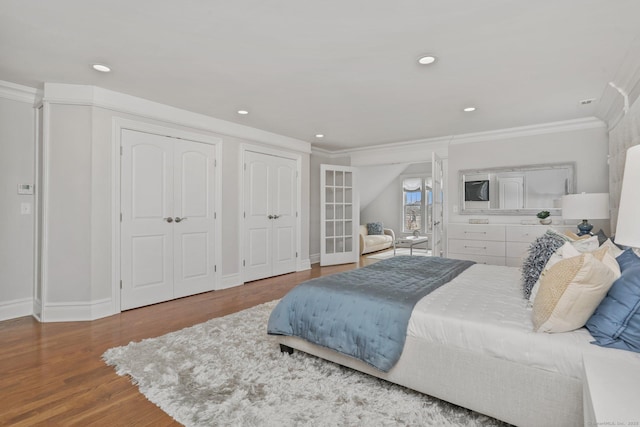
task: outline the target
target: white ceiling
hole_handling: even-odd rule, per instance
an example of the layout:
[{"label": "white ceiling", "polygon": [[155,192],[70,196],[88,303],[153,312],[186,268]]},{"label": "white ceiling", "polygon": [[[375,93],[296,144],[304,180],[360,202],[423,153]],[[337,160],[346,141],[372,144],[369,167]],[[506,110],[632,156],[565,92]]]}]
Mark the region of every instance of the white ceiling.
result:
[{"label": "white ceiling", "polygon": [[[48,82],[95,85],[307,141],[319,147],[333,150],[544,123],[596,115],[597,102],[581,107],[579,100],[601,97],[609,81],[614,79],[630,47],[640,34],[640,0],[416,0],[412,1],[350,0],[305,1],[301,0],[112,0],[106,1],[68,0],[3,0],[0,6],[0,79],[37,88]],[[438,56],[436,64],[424,68],[415,61],[424,52]],[[89,67],[94,62],[105,62],[114,72],[102,75]],[[462,113],[463,106],[477,105],[476,113]],[[238,116],[237,109],[249,109],[250,115]],[[322,141],[313,138],[318,132],[327,135]]]}]

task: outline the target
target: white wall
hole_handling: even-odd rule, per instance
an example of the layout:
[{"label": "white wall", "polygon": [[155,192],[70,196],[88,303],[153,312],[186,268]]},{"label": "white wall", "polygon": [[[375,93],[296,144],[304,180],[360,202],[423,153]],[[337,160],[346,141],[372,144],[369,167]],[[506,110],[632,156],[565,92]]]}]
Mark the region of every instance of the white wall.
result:
[{"label": "white wall", "polygon": [[[459,170],[547,163],[577,162],[577,192],[608,192],[608,167],[607,163],[608,139],[606,127],[603,122],[602,126],[521,136],[514,136],[493,141],[473,142],[462,144],[452,144],[449,148],[448,192],[449,196],[448,211],[450,222],[467,222],[471,218],[488,218],[491,223],[518,223],[523,219],[536,219],[533,216],[467,215],[461,215],[456,211],[460,205],[458,177]],[[607,221],[593,220],[594,229],[603,228],[608,234],[609,230]],[[559,217],[554,217],[555,221],[560,221]]]},{"label": "white wall", "polygon": [[418,163],[407,165],[393,181],[381,191],[373,201],[360,212],[360,221],[362,225],[371,222],[382,221],[385,227],[393,229],[396,236],[399,237],[403,235],[402,230],[403,225],[402,204],[403,199],[402,182],[406,177],[429,177],[431,174],[431,163]]},{"label": "white wall", "polygon": [[[5,98],[0,93],[0,320],[31,314],[32,306],[34,272],[33,274],[34,204],[34,195],[17,195],[17,184],[35,184],[34,179],[35,115],[33,107],[33,99],[29,102]],[[30,205],[32,214],[21,215],[21,206],[24,202]]]}]

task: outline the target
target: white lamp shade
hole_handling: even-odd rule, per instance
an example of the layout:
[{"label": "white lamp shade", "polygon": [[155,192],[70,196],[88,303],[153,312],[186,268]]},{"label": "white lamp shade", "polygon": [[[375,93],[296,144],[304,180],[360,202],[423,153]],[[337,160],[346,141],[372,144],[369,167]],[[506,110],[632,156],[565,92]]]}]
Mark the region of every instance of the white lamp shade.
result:
[{"label": "white lamp shade", "polygon": [[634,247],[640,247],[640,189],[638,188],[640,185],[640,145],[628,148],[627,153],[619,207],[615,242],[622,245]]},{"label": "white lamp shade", "polygon": [[591,220],[592,219],[606,219],[610,217],[609,210],[609,193],[582,193],[580,194],[572,194],[562,196],[562,217],[565,219]]}]

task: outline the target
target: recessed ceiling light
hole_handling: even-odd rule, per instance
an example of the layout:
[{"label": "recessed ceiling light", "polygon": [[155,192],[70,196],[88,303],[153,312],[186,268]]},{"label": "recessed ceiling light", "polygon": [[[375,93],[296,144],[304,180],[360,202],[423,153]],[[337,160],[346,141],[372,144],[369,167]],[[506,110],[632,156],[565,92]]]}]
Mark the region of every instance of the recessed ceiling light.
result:
[{"label": "recessed ceiling light", "polygon": [[100,72],[107,73],[111,71],[111,68],[103,64],[93,64],[92,67],[95,70]]},{"label": "recessed ceiling light", "polygon": [[246,110],[238,110],[237,113],[241,115],[246,115],[250,113]]},{"label": "recessed ceiling light", "polygon": [[465,112],[472,112],[476,110],[476,107],[467,107],[462,110]]},{"label": "recessed ceiling light", "polygon": [[324,135],[322,134],[316,134],[315,137],[318,138],[324,138]]},{"label": "recessed ceiling light", "polygon": [[422,65],[428,65],[433,63],[436,61],[436,57],[434,56],[429,55],[421,57],[418,59],[418,63]]}]

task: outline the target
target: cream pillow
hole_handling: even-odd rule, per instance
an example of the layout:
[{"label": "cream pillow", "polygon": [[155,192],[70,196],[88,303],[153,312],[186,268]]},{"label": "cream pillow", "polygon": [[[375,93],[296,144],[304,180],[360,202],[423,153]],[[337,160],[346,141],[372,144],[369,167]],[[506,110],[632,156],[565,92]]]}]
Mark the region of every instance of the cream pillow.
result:
[{"label": "cream pillow", "polygon": [[[567,259],[578,256],[582,253],[576,249],[572,242],[567,242],[555,251],[546,264],[541,275],[563,259]],[[592,252],[598,260],[602,262],[613,271],[615,278],[614,280],[620,277],[621,273],[619,265],[615,258],[608,247],[602,247],[599,249]],[[534,285],[531,291],[529,301],[533,302],[539,290],[540,282],[540,278]]]},{"label": "cream pillow", "polygon": [[614,244],[611,240],[612,239],[608,239],[599,247],[607,247],[612,256],[616,258],[624,252],[624,251]]},{"label": "cream pillow", "polygon": [[599,247],[599,242],[597,236],[590,236],[589,238],[572,241],[571,243],[578,251],[583,252],[591,252],[597,250]]},{"label": "cream pillow", "polygon": [[[583,327],[604,297],[615,280],[615,273],[593,254],[587,253],[559,261],[541,274],[539,290],[533,303],[532,318],[535,332],[567,332]],[[606,250],[601,252],[606,254]]]}]

